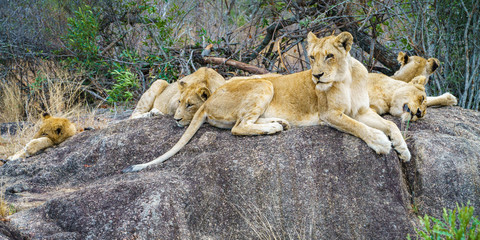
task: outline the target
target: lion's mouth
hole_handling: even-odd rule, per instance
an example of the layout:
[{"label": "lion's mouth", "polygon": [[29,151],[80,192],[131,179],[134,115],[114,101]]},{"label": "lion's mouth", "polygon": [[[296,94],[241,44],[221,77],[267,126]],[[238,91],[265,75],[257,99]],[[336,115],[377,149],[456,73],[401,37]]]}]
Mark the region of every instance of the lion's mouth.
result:
[{"label": "lion's mouth", "polygon": [[408,105],[409,104],[404,104],[403,109],[403,111],[405,115],[409,115],[409,120],[415,120],[423,117],[423,115],[422,111],[418,108],[416,112],[412,111]]}]

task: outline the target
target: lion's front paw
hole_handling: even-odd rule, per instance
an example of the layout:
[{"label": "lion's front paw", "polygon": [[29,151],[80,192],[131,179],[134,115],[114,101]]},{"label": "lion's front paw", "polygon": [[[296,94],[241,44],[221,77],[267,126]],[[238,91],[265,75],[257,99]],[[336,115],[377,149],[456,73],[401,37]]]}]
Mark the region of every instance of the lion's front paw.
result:
[{"label": "lion's front paw", "polygon": [[382,131],[375,129],[371,129],[368,136],[368,139],[365,140],[368,145],[369,146],[378,154],[387,154],[390,152],[391,148],[391,143],[388,138]]},{"label": "lion's front paw", "polygon": [[283,130],[287,130],[290,129],[290,125],[288,121],[282,119],[278,119],[277,121],[276,119],[276,122],[282,125],[283,129]]},{"label": "lion's front paw", "polygon": [[444,93],[443,95],[445,99],[445,105],[450,106],[457,105],[458,102],[456,97],[450,93]]},{"label": "lion's front paw", "polygon": [[151,117],[163,115],[163,113],[159,110],[155,108],[151,109],[150,113],[149,111],[150,117]]},{"label": "lion's front paw", "polygon": [[406,151],[401,152],[397,151],[398,153],[399,158],[402,159],[403,162],[409,162],[411,158],[411,155],[408,149],[406,149]]},{"label": "lion's front paw", "polygon": [[264,130],[264,134],[274,134],[282,131],[284,130],[283,125],[277,122],[272,122],[272,123],[267,125],[263,130]]}]

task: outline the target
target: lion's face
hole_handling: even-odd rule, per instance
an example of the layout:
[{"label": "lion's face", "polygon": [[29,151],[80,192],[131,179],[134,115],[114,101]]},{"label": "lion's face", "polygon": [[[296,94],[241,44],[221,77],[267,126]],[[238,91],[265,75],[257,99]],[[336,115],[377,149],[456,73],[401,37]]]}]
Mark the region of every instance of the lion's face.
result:
[{"label": "lion's face", "polygon": [[393,97],[394,101],[391,111],[401,115],[401,120],[405,122],[406,121],[415,121],[418,119],[423,117],[426,113],[427,106],[426,103],[426,95],[424,85],[426,77],[422,76],[418,76],[413,79],[410,83],[396,91]]},{"label": "lion's face", "polygon": [[343,32],[337,36],[330,36],[319,39],[314,34],[310,32],[307,37],[308,45],[308,52],[310,60],[312,75],[312,81],[315,83],[318,90],[325,91],[329,89],[335,81],[346,79],[345,74],[349,74],[348,68],[349,64],[348,60],[349,52],[353,43],[353,38],[351,34],[347,32]]},{"label": "lion's face", "polygon": [[186,84],[183,82],[179,83],[180,90],[180,94],[179,105],[175,113],[174,118],[177,122],[177,125],[181,127],[189,125],[194,116],[197,111],[208,98],[211,94],[209,89],[207,88],[205,84],[199,83]]},{"label": "lion's face", "polygon": [[42,117],[42,123],[39,130],[35,135],[34,138],[47,137],[51,140],[56,144],[58,144],[64,141],[68,138],[76,134],[76,129],[75,125],[66,118],[58,117],[52,117],[48,114],[44,114]]},{"label": "lion's face", "polygon": [[428,82],[428,77],[436,71],[440,65],[439,59],[433,58],[426,59],[418,56],[408,56],[406,53],[400,52],[397,59],[401,66],[399,70],[394,74],[393,78],[407,82],[410,82],[414,77],[419,76],[425,76]]}]

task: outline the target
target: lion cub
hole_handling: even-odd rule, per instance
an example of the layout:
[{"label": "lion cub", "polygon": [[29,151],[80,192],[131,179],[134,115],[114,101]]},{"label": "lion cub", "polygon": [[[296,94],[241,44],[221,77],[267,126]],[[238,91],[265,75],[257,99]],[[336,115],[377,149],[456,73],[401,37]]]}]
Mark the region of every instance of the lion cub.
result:
[{"label": "lion cub", "polygon": [[9,161],[16,160],[21,158],[25,158],[36,153],[41,150],[48,148],[61,143],[70,137],[76,134],[77,130],[74,124],[66,118],[60,117],[53,117],[46,113],[42,115],[42,123],[38,131],[30,142],[28,142],[24,148],[8,158]]},{"label": "lion cub", "polygon": [[202,67],[193,73],[185,77],[178,81],[171,84],[164,80],[156,80],[151,86],[141,97],[130,118],[133,119],[153,116],[158,115],[173,115],[178,107],[180,98],[179,85],[185,86],[188,84],[195,84],[207,86],[212,91],[213,91],[225,83],[225,79],[214,70],[210,68]]},{"label": "lion cub", "polygon": [[[345,31],[337,36],[331,36],[319,39],[311,32],[308,36],[308,53],[310,57],[312,69],[294,74],[279,76],[271,76],[263,78],[230,80],[214,92],[204,91],[193,92],[188,95],[198,97],[200,102],[205,101],[191,119],[184,114],[175,115],[179,125],[189,125],[182,137],[169,151],[151,162],[130,166],[122,172],[132,172],[141,170],[149,166],[163,162],[178,152],[191,139],[205,121],[216,127],[230,129],[233,135],[251,135],[272,134],[286,130],[291,126],[301,126],[318,125],[324,122],[337,129],[349,133],[362,139],[376,152],[380,154],[387,154],[393,146],[403,161],[410,161],[410,153],[398,127],[394,123],[384,119],[370,109],[367,88],[367,69],[358,61],[350,56],[349,52],[353,43],[353,36]],[[185,110],[192,106],[190,99],[181,97],[179,109]]]}]

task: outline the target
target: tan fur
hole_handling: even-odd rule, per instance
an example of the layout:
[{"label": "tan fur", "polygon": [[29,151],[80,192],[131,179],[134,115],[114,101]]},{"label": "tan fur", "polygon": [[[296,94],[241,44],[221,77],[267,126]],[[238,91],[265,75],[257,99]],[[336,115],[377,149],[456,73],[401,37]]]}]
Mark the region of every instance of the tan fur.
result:
[{"label": "tan fur", "polygon": [[25,158],[36,153],[41,150],[61,143],[70,137],[76,134],[77,130],[74,124],[65,118],[59,117],[52,117],[48,114],[44,114],[42,117],[42,123],[40,128],[31,141],[27,143],[25,147],[12,156],[9,157],[8,160],[16,160],[21,158]]},{"label": "tan fur", "polygon": [[[123,172],[129,172],[142,170],[148,166],[160,163],[171,157],[187,144],[200,127],[206,121],[214,126],[222,128],[231,128],[232,133],[236,135],[249,135],[272,134],[288,129],[291,124],[297,126],[317,125],[321,123],[320,118],[335,128],[352,134],[361,138],[378,153],[386,154],[390,151],[392,143],[402,159],[406,161],[410,160],[410,154],[398,128],[395,124],[382,118],[369,108],[366,78],[368,73],[365,67],[359,62],[351,57],[348,53],[353,42],[353,37],[348,33],[343,33],[336,37],[332,36],[318,40],[311,32],[308,37],[309,48],[309,54],[312,58],[312,70],[283,76],[275,76],[256,79],[241,79],[229,81],[208,97],[208,93],[205,101],[196,112],[191,121],[183,117],[178,119],[180,125],[190,124],[186,131],[177,143],[166,153],[153,161],[128,167]],[[327,60],[324,57],[332,52],[336,58]],[[191,95],[203,96],[206,91],[201,91]],[[384,132],[392,138],[391,143]],[[325,74],[317,78],[321,72]],[[181,100],[181,105],[187,104]]]},{"label": "tan fur", "polygon": [[[389,113],[394,116],[401,117],[402,121],[408,120],[415,121],[419,118],[423,117],[426,113],[426,108],[430,106],[449,106],[457,104],[457,100],[450,92],[437,97],[427,97],[425,93],[425,85],[428,81],[428,77],[435,72],[439,65],[439,61],[434,58],[427,59],[417,56],[408,56],[404,53],[400,52],[397,59],[401,64],[401,68],[391,77],[382,74],[374,73],[369,73],[368,78],[368,90],[370,101],[370,107],[380,114]],[[432,66],[436,64],[436,68]]]},{"label": "tan fur", "polygon": [[397,117],[401,117],[402,121],[409,121],[407,120],[415,121],[419,118],[421,118],[426,114],[427,102],[424,85],[427,79],[423,76],[418,76],[408,83],[393,79],[383,74],[375,73],[368,73],[368,91],[370,102],[370,107],[379,114],[384,114],[388,113]]},{"label": "tan fur", "polygon": [[391,77],[394,79],[406,82],[410,81],[417,76],[425,76],[428,84],[428,77],[436,71],[440,65],[440,61],[435,58],[431,58],[427,59],[417,56],[408,56],[406,53],[400,52],[397,59],[401,66],[399,70]]},{"label": "tan fur", "polygon": [[[399,129],[393,122],[383,119],[369,107],[369,100],[367,86],[368,71],[359,61],[350,56],[349,51],[353,42],[353,38],[350,33],[345,32],[335,36],[331,36],[319,39],[311,32],[308,36],[309,47],[308,52],[311,59],[312,72],[312,79],[316,84],[316,93],[318,97],[319,115],[320,119],[337,129],[349,133],[362,139],[373,149],[378,153],[385,154],[389,152],[392,145],[399,154],[400,158],[405,161],[409,161],[411,156]],[[386,135],[390,136],[391,142],[387,139]]]},{"label": "tan fur", "polygon": [[152,84],[150,88],[143,94],[138,103],[130,118],[139,118],[160,115],[173,115],[175,112],[179,104],[180,92],[180,88],[179,84],[205,84],[210,89],[214,90],[225,83],[225,79],[214,70],[209,68],[202,67],[195,72],[187,76],[176,82],[169,84],[164,80],[158,80]]}]

